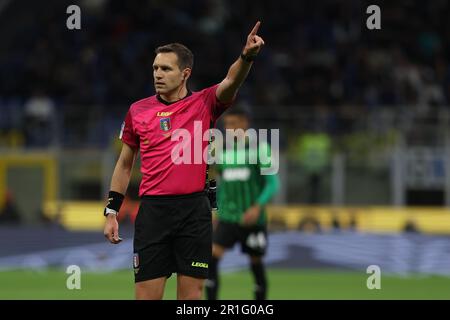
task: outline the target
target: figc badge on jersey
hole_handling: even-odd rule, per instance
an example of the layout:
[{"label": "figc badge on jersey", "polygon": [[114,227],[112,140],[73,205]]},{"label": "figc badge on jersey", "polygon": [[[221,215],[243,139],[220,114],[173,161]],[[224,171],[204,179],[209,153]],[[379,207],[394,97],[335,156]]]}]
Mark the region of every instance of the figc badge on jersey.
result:
[{"label": "figc badge on jersey", "polygon": [[163,118],[161,119],[160,120],[160,126],[161,130],[165,131],[169,131],[171,129],[171,125],[170,118]]}]

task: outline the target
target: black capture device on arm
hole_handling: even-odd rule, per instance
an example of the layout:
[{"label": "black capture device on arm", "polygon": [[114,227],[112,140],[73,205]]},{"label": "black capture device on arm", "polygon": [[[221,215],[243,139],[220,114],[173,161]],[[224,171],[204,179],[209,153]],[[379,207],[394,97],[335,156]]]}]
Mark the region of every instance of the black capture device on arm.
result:
[{"label": "black capture device on arm", "polygon": [[[214,179],[209,179],[209,164],[208,162],[206,169],[206,179],[205,190],[209,199],[212,211],[213,210],[218,210],[218,208],[216,196],[216,188],[217,190],[216,184],[216,180]],[[208,144],[208,153],[210,156],[211,152],[211,147],[212,137],[210,136]],[[210,129],[214,127],[214,124],[211,120],[210,125]]]},{"label": "black capture device on arm", "polygon": [[207,194],[211,205],[211,209],[214,210],[218,210],[216,195],[216,180],[214,179],[212,179],[207,182]]}]

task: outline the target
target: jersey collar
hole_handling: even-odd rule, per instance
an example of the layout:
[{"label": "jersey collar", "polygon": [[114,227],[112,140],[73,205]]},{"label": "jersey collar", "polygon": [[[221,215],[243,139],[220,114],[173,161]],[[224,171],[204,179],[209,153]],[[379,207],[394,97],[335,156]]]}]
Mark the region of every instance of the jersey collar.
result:
[{"label": "jersey collar", "polygon": [[188,89],[187,95],[184,97],[176,101],[170,102],[169,102],[165,100],[158,94],[156,96],[157,100],[162,103],[166,105],[170,105],[174,103],[178,102],[192,95],[192,92],[189,90]]}]

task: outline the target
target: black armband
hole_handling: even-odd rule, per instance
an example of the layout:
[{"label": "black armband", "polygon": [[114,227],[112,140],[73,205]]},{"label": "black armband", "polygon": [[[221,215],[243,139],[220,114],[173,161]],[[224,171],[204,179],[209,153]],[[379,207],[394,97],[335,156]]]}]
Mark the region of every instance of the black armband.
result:
[{"label": "black armband", "polygon": [[109,191],[108,198],[108,202],[105,209],[104,214],[105,215],[107,215],[106,210],[107,208],[115,211],[118,213],[120,210],[120,208],[124,199],[124,195],[123,195],[120,193],[113,191]]}]

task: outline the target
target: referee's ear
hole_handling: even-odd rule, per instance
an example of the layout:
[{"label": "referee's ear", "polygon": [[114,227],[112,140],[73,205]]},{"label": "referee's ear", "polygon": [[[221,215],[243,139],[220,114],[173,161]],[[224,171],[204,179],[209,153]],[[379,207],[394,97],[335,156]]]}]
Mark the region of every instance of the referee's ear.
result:
[{"label": "referee's ear", "polygon": [[182,80],[184,81],[188,81],[186,80],[190,77],[191,71],[191,69],[189,68],[185,68],[182,73],[183,75],[183,76]]}]

